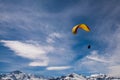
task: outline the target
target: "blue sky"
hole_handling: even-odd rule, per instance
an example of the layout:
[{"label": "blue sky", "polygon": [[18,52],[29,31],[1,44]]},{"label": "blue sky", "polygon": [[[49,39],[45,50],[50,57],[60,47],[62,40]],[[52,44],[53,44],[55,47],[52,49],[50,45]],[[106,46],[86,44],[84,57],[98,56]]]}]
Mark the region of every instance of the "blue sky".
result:
[{"label": "blue sky", "polygon": [[[119,75],[120,65],[119,56],[120,58],[120,22],[120,17],[119,15],[120,11],[119,4],[120,6],[120,1],[118,0],[73,0],[19,0],[21,1],[15,0],[0,0],[0,72],[7,72],[15,70],[19,70],[30,73],[37,73],[45,75],[54,76],[62,75],[72,73],[76,73],[83,74],[87,75],[93,73],[104,73],[112,75],[117,76]],[[79,30],[77,35],[73,35],[71,31],[72,27],[76,25],[81,23],[85,23],[89,26],[91,30],[89,33],[82,30]],[[88,44],[91,44],[91,49],[87,49]]]}]

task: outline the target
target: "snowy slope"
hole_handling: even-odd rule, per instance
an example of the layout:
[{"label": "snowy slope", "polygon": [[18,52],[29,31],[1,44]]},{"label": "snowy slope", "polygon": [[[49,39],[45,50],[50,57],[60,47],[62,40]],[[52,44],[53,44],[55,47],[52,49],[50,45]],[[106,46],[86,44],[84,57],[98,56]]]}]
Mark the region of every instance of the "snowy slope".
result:
[{"label": "snowy slope", "polygon": [[14,72],[6,73],[2,74],[1,72],[0,76],[0,80],[120,80],[120,78],[113,77],[103,74],[93,74],[90,76],[85,77],[85,76],[74,73],[66,75],[67,76],[62,76],[55,78],[45,78],[41,76],[37,76],[32,74],[27,74],[20,71],[12,71]]},{"label": "snowy slope", "polygon": [[34,75],[30,74],[23,73],[20,71],[14,71],[10,73],[2,74],[0,76],[0,80],[48,80],[41,77],[38,77]]},{"label": "snowy slope", "polygon": [[86,80],[86,78],[84,76],[73,73],[74,74],[71,74],[65,77],[64,79],[67,80]]}]

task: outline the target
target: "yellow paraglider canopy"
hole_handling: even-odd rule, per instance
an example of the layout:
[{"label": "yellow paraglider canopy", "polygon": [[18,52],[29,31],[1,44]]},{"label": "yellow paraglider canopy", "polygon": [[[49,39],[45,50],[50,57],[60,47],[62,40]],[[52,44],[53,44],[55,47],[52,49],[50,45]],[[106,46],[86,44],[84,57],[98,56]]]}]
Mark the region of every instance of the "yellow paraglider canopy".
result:
[{"label": "yellow paraglider canopy", "polygon": [[74,26],[72,29],[72,33],[75,34],[77,33],[77,29],[79,28],[84,30],[88,32],[90,31],[90,29],[87,25],[83,24],[81,24]]}]

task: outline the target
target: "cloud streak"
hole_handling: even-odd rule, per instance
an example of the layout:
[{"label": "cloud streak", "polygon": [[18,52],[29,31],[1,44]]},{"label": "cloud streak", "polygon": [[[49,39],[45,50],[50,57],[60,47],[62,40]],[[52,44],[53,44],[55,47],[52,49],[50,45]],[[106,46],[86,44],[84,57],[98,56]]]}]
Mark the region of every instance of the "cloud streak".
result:
[{"label": "cloud streak", "polygon": [[55,32],[53,33],[48,35],[47,39],[45,40],[49,43],[54,43],[55,41],[55,39],[59,39],[63,37],[60,33]]},{"label": "cloud streak", "polygon": [[50,70],[61,70],[70,69],[72,67],[70,66],[56,66],[52,67],[48,67],[45,69]]},{"label": "cloud streak", "polygon": [[53,47],[49,46],[44,46],[46,47],[42,46],[39,46],[35,45],[22,42],[18,41],[10,41],[6,40],[2,40],[0,41],[5,44],[3,45],[9,48],[9,49],[15,52],[15,54],[24,58],[25,58],[35,61],[33,62],[32,62],[28,65],[31,66],[47,66],[48,64],[49,58],[48,60],[47,53],[53,50]]},{"label": "cloud streak", "polygon": [[90,55],[89,55],[85,57],[91,60],[101,62],[108,63],[109,61],[104,58],[104,57],[99,55],[97,51],[93,50],[95,51],[92,51]]}]

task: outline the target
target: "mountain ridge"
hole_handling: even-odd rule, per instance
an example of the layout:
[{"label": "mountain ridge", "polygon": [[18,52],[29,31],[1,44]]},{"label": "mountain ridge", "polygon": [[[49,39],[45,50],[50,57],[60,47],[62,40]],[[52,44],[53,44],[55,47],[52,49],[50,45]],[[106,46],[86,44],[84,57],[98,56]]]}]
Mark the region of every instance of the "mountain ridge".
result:
[{"label": "mountain ridge", "polygon": [[8,73],[0,73],[0,80],[120,80],[120,78],[116,77],[108,76],[110,75],[100,74],[93,74],[89,76],[85,76],[81,74],[72,73],[64,76],[54,77],[50,77],[52,78],[48,77],[50,78],[42,76],[38,75],[40,76],[32,74],[28,74],[18,70],[15,70],[17,71],[13,71]]}]

